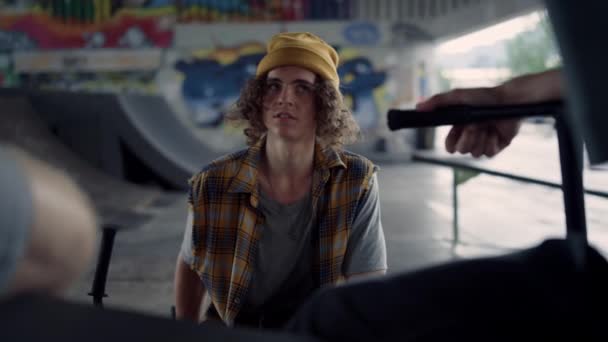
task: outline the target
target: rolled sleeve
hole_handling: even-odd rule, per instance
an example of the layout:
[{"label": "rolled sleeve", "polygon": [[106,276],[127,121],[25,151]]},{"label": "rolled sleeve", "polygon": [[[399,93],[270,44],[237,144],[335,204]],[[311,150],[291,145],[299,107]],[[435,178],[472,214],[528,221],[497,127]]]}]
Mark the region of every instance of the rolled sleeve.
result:
[{"label": "rolled sleeve", "polygon": [[369,190],[364,196],[354,221],[352,230],[349,239],[345,259],[344,272],[346,276],[361,273],[373,272],[387,269],[387,258],[385,238],[381,221],[381,217],[378,182],[376,172],[370,180]]}]

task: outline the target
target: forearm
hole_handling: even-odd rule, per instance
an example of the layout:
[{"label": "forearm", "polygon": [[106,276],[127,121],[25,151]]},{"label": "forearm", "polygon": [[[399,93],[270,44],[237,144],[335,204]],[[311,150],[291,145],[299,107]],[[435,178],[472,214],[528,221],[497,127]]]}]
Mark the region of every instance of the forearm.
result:
[{"label": "forearm", "polygon": [[177,261],[174,284],[175,290],[175,295],[176,317],[179,319],[185,319],[197,322],[200,320],[200,314],[203,300],[206,292],[198,276],[182,259],[180,254]]},{"label": "forearm", "polygon": [[47,165],[20,152],[16,152],[18,158],[24,169],[27,176],[32,197],[32,219],[25,255],[19,263],[9,291],[13,292],[32,291],[41,291],[56,294],[63,292],[90,265],[95,249],[95,237],[97,229],[96,217],[88,198],[82,193],[74,182],[61,172]]},{"label": "forearm", "polygon": [[499,94],[500,102],[504,104],[516,104],[531,103],[561,99],[563,93],[560,69],[553,69],[535,74],[524,75],[514,78],[495,88]]}]

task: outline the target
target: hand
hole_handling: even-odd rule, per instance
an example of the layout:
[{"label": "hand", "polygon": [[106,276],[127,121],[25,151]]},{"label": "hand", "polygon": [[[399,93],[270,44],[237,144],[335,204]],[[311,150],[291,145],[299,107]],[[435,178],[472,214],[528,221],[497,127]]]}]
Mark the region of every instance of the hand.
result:
[{"label": "hand", "polygon": [[[516,119],[492,121],[479,124],[461,125],[457,125],[452,127],[447,136],[445,142],[445,148],[450,153],[459,152],[463,154],[471,153],[473,157],[478,158],[482,156],[493,157],[509,145],[519,130],[522,121]],[[451,105],[494,105],[503,103],[499,89],[495,88],[456,89],[448,92],[436,95],[417,105],[417,110],[428,111],[441,107]]]}]

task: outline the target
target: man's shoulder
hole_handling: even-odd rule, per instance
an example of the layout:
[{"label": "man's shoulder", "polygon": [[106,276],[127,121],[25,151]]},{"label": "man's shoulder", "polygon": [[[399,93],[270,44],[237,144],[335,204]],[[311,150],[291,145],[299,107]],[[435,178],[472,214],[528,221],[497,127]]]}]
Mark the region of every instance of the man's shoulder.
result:
[{"label": "man's shoulder", "polygon": [[238,169],[246,157],[248,149],[244,149],[239,151],[222,156],[214,160],[208,164],[203,168],[199,174],[205,174],[209,175],[222,174],[229,175],[232,173],[236,174],[238,171]]},{"label": "man's shoulder", "polygon": [[[213,179],[212,183],[218,185],[218,184],[227,182],[238,173],[241,166],[247,155],[247,149],[239,151],[222,156],[212,161],[203,167],[201,171],[191,177],[190,182],[191,185],[197,184],[201,185],[204,183],[208,183]],[[217,182],[218,179],[222,179],[226,182]]]},{"label": "man's shoulder", "polygon": [[346,167],[344,168],[339,168],[338,173],[334,173],[336,179],[347,179],[349,184],[359,184],[364,190],[368,190],[375,173],[379,168],[370,160],[364,156],[347,150],[343,150],[339,152],[341,160],[342,160]]},{"label": "man's shoulder", "polygon": [[346,166],[346,169],[364,170],[364,171],[373,173],[378,167],[370,160],[364,156],[347,150],[340,151],[340,156]]}]

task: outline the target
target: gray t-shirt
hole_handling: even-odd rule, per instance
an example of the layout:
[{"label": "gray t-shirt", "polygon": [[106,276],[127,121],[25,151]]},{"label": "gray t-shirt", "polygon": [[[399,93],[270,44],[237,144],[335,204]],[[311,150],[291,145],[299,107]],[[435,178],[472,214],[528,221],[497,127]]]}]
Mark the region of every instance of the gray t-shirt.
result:
[{"label": "gray t-shirt", "polygon": [[[287,205],[280,204],[262,194],[259,208],[266,217],[259,242],[255,268],[251,287],[248,294],[247,309],[254,311],[269,300],[288,307],[306,297],[314,290],[315,283],[312,277],[312,255],[311,228],[315,220],[313,219],[310,194],[297,202]],[[360,210],[354,221],[346,252],[343,272],[346,276],[387,269],[385,240],[380,217],[379,193],[376,174],[370,181],[370,190],[360,204]],[[181,249],[182,258],[187,264],[192,264],[192,219],[190,213]]]},{"label": "gray t-shirt", "polygon": [[258,246],[252,281],[247,298],[246,310],[252,312],[274,310],[288,310],[298,306],[302,299],[307,297],[315,289],[312,273],[312,252],[311,229],[313,225],[311,199],[309,194],[297,202],[287,205],[276,202],[261,192],[261,196],[259,209],[265,217]]},{"label": "gray t-shirt", "polygon": [[0,145],[0,189],[2,189],[2,196],[0,196],[0,296],[6,293],[9,284],[14,276],[19,259],[24,255],[32,217],[32,200],[29,187],[23,170],[15,159],[6,148]]}]

